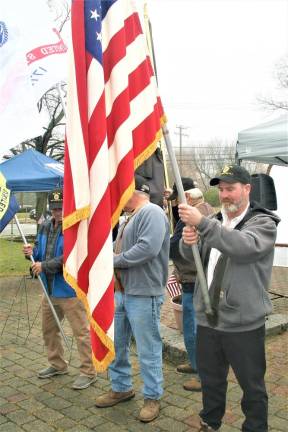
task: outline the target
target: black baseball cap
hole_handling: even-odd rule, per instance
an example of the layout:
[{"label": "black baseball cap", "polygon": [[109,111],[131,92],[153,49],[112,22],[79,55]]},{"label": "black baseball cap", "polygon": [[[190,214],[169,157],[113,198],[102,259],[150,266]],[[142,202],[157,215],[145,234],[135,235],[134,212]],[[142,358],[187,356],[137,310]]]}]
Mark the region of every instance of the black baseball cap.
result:
[{"label": "black baseball cap", "polygon": [[[191,178],[185,177],[181,177],[181,179],[184,191],[186,191],[195,188],[194,182]],[[173,185],[173,191],[171,195],[168,198],[169,201],[175,200],[178,196],[178,192],[177,187],[175,182]]]},{"label": "black baseball cap", "polygon": [[226,182],[227,183],[234,183],[239,182],[243,184],[250,184],[251,182],[251,178],[249,172],[244,168],[238,165],[226,165],[228,166],[224,166],[224,167],[219,175],[215,177],[210,180],[210,185],[213,186],[218,185],[220,181]]},{"label": "black baseball cap", "polygon": [[49,208],[50,210],[57,209],[62,209],[63,203],[63,193],[61,189],[57,189],[49,193],[48,196]]},{"label": "black baseball cap", "polygon": [[145,193],[149,195],[150,193],[150,187],[146,179],[143,177],[139,175],[136,175],[135,178],[135,190],[138,191]]}]

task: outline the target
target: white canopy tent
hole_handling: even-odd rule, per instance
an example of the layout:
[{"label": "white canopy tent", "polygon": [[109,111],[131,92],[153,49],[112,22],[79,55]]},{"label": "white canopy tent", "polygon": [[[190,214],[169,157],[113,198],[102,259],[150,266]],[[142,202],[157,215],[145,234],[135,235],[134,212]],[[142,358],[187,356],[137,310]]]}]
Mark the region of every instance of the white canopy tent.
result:
[{"label": "white canopy tent", "polygon": [[277,229],[277,235],[275,252],[274,263],[275,266],[281,266],[288,267],[288,209],[287,200],[288,178],[288,167],[278,166],[274,165],[270,171],[270,175],[274,181],[277,197],[277,209],[276,213],[281,219]]},{"label": "white canopy tent", "polygon": [[288,209],[287,200],[288,178],[288,113],[273,120],[239,132],[236,150],[236,157],[239,161],[244,160],[256,161],[273,165],[270,174],[274,181],[277,197],[278,207],[276,213],[280,216],[281,221],[278,227],[274,262],[274,266],[281,266],[288,267]]},{"label": "white canopy tent", "polygon": [[238,160],[250,160],[270,164],[288,166],[288,113],[273,120],[239,132],[236,152]]}]

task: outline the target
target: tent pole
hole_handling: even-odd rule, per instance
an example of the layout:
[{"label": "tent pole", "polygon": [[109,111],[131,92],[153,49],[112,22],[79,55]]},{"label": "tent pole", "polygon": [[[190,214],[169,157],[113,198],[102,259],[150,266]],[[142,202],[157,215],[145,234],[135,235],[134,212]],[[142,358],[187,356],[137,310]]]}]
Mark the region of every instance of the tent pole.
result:
[{"label": "tent pole", "polygon": [[[42,288],[44,294],[50,307],[58,327],[60,331],[67,348],[71,354],[71,350],[69,346],[68,341],[62,327],[57,314],[48,294],[45,287],[40,275],[37,276],[37,277],[40,284]],[[17,215],[15,213],[14,217],[16,224],[25,246],[28,244],[18,219]],[[33,256],[29,256],[32,263],[35,263]]]},{"label": "tent pole", "polygon": [[[192,251],[197,271],[197,275],[200,285],[205,306],[205,312],[208,318],[211,318],[214,314],[212,310],[208,290],[207,283],[204,272],[198,248],[196,244],[192,246]],[[179,201],[186,204],[186,199],[182,183],[179,169],[174,151],[172,145],[168,129],[165,124],[162,128],[163,133],[173,172],[178,193]]]}]

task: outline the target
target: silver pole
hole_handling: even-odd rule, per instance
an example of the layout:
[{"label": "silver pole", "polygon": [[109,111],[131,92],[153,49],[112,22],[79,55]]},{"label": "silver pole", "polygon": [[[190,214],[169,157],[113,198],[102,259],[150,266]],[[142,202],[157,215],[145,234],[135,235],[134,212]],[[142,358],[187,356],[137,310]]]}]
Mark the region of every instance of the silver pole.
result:
[{"label": "silver pole", "polygon": [[[171,141],[168,128],[165,124],[162,128],[163,133],[173,172],[178,193],[179,198],[181,203],[187,203],[182,183],[179,169]],[[201,260],[199,252],[197,245],[192,245],[192,250],[197,271],[197,276],[199,280],[200,286],[202,293],[205,306],[205,312],[207,316],[213,316],[213,312],[211,306],[208,290],[207,284]]]},{"label": "silver pole", "polygon": [[[67,348],[68,348],[69,352],[71,352],[68,342],[56,312],[54,307],[47,292],[43,282],[40,276],[41,275],[37,276],[38,280],[39,281],[42,288],[44,294],[47,300],[52,312],[58,327],[60,331]],[[23,232],[17,216],[16,213],[14,217],[18,229],[23,241],[24,245],[27,246],[28,244],[25,236]],[[35,263],[33,256],[29,256],[32,263]]]}]

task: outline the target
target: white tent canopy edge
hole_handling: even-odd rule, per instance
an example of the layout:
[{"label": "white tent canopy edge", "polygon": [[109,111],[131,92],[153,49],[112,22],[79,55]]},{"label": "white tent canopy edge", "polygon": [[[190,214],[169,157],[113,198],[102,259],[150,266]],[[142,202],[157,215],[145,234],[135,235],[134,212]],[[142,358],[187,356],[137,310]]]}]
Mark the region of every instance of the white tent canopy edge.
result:
[{"label": "white tent canopy edge", "polygon": [[270,164],[288,166],[288,112],[268,122],[257,125],[256,126],[239,132],[236,152],[238,160],[250,160]]},{"label": "white tent canopy edge", "polygon": [[274,266],[281,266],[288,267],[288,212],[287,208],[288,170],[288,113],[286,113],[270,121],[239,132],[236,150],[236,156],[238,160],[250,160],[273,165],[270,171],[270,175],[274,181],[277,197],[278,207],[276,213],[280,216],[281,220],[278,226],[274,262]]}]

